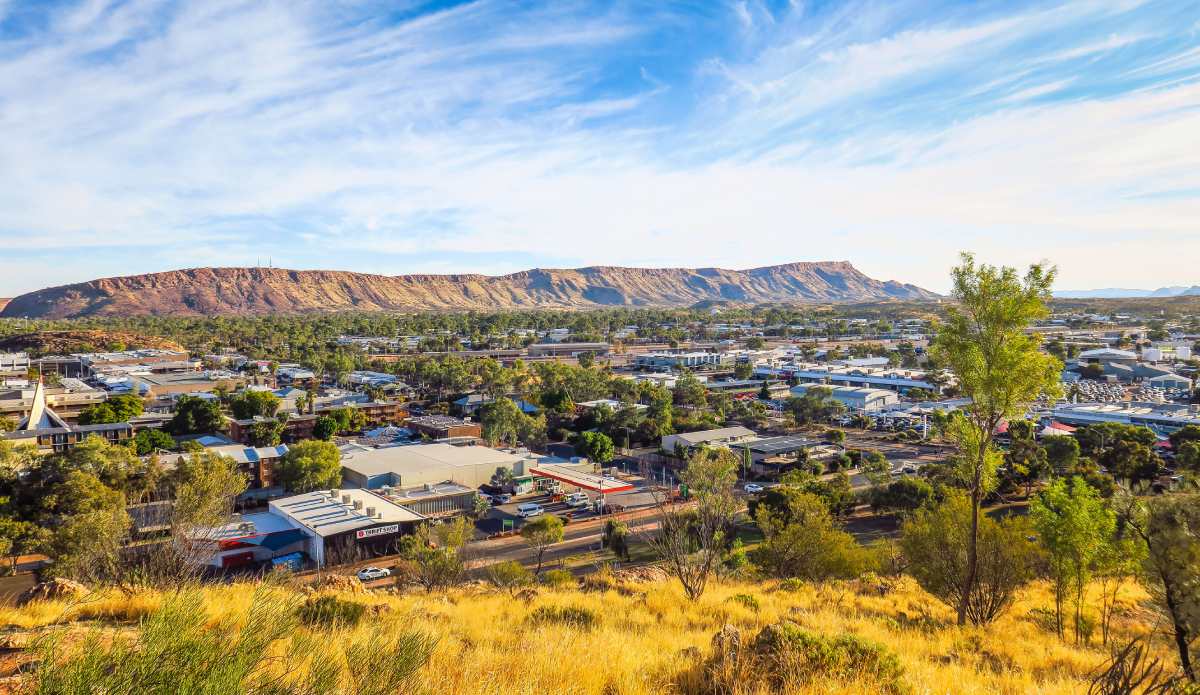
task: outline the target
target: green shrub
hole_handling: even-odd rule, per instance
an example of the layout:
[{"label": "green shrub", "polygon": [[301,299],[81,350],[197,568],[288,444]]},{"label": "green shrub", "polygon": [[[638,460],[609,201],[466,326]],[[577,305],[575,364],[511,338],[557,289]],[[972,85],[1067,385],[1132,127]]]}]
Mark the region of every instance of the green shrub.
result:
[{"label": "green shrub", "polygon": [[791,683],[809,682],[817,678],[829,678],[849,681],[866,680],[877,684],[882,691],[897,693],[907,690],[902,683],[903,669],[896,656],[882,646],[853,635],[828,636],[815,634],[804,630],[794,623],[786,621],[763,628],[754,641],[751,649],[755,659],[774,667],[759,670],[776,688]]},{"label": "green shrub", "polygon": [[805,586],[805,582],[798,578],[791,578],[785,579],[778,584],[778,589],[782,591],[793,592],[800,592]]},{"label": "green shrub", "polygon": [[356,602],[342,600],[332,595],[309,598],[297,611],[299,617],[307,625],[320,628],[351,627],[357,626],[366,611],[366,606]]},{"label": "green shrub", "polygon": [[600,620],[597,613],[589,608],[569,606],[564,607],[550,606],[541,606],[530,613],[528,620],[533,624],[559,624],[581,629],[590,629],[596,626]]},{"label": "green shrub", "polygon": [[541,582],[552,587],[561,588],[574,586],[576,582],[575,578],[570,571],[563,569],[552,569],[544,572],[541,576]]},{"label": "green shrub", "polygon": [[755,596],[748,594],[736,594],[730,598],[730,601],[741,604],[748,609],[756,613],[760,611],[761,606],[758,600]]}]

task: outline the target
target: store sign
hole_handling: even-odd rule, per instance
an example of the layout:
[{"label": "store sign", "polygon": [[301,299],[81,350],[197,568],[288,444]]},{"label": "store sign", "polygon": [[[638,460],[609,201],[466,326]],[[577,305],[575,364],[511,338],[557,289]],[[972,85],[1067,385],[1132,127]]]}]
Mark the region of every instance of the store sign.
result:
[{"label": "store sign", "polygon": [[386,526],[359,530],[355,534],[358,540],[374,537],[393,534],[399,532],[399,524],[394,524]]}]

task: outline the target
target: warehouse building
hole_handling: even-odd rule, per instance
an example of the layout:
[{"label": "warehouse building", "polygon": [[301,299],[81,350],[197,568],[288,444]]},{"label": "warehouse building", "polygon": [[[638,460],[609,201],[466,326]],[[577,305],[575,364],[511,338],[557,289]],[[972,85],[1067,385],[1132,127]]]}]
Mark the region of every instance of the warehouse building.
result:
[{"label": "warehouse building", "polygon": [[896,392],[884,389],[816,384],[800,384],[790,389],[790,394],[794,397],[802,397],[811,388],[816,387],[825,388],[831,392],[831,397],[853,412],[872,412],[881,410],[899,403],[899,398]]},{"label": "warehouse building", "polygon": [[482,446],[455,446],[443,443],[388,447],[358,451],[345,451],[342,460],[343,480],[345,484],[373,490],[387,486],[393,488],[410,488],[452,481],[472,489],[489,482],[499,469],[507,469],[515,475],[524,475],[524,459],[516,455]]}]

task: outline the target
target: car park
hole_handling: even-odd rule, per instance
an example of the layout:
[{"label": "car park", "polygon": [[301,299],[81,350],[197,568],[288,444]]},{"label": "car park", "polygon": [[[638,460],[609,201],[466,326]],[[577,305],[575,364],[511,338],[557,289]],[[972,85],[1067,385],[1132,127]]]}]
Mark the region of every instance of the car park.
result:
[{"label": "car park", "polygon": [[357,572],[357,576],[360,581],[372,581],[389,577],[392,572],[388,569],[371,566],[362,569]]}]

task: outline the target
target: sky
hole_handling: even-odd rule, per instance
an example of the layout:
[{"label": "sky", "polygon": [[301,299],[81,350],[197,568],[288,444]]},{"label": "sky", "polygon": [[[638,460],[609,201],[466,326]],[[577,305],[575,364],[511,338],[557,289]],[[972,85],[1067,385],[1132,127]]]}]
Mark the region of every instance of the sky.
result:
[{"label": "sky", "polygon": [[0,296],[101,277],[203,266],[254,266],[351,270],[384,274],[474,272],[497,274],[534,267],[608,265],[746,268],[805,260],[849,260],[869,275],[947,290],[949,268],[964,249],[995,264],[1055,263],[1061,289],[1200,285],[1200,4],[1193,0],[948,1],[644,0],[640,2],[296,0],[112,1],[0,0]]}]

